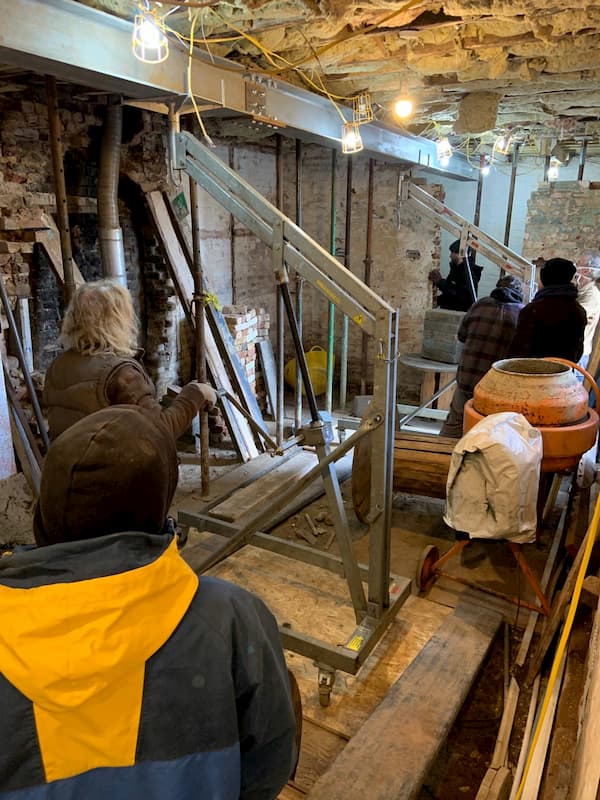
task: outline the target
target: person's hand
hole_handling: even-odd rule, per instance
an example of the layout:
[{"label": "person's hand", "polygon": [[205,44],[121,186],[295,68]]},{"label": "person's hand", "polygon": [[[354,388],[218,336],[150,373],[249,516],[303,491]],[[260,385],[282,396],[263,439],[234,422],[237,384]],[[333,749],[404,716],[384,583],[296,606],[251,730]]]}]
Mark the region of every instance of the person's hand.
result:
[{"label": "person's hand", "polygon": [[428,275],[428,279],[432,282],[434,286],[437,286],[441,279],[441,273],[439,269],[432,269]]},{"label": "person's hand", "polygon": [[199,411],[209,411],[216,405],[217,399],[217,393],[210,385],[196,381],[192,381],[187,385],[195,390],[196,400]]}]

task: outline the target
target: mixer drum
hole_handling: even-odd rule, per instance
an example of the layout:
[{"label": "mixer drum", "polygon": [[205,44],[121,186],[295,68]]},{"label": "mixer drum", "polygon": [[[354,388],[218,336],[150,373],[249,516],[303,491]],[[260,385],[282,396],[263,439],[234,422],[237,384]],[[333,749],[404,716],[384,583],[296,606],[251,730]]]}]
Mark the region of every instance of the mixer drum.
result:
[{"label": "mixer drum", "polygon": [[475,387],[473,398],[466,403],[464,409],[464,431],[466,432],[487,415],[505,411],[512,411],[520,413],[541,432],[543,443],[542,471],[549,472],[568,470],[576,467],[582,454],[594,445],[598,428],[598,416],[594,410],[588,408],[588,394],[567,365],[544,359],[519,358],[502,360],[494,363],[491,368]]},{"label": "mixer drum", "polygon": [[551,426],[575,424],[585,420],[588,412],[588,393],[567,365],[537,358],[515,358],[496,361],[475,387],[473,397],[473,408],[484,417],[493,413],[512,411],[520,413],[534,426]]}]

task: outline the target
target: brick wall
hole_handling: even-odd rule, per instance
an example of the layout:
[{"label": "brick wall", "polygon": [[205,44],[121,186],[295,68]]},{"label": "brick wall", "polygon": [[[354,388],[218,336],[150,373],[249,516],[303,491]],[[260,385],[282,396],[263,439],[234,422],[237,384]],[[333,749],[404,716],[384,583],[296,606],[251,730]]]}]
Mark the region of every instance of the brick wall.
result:
[{"label": "brick wall", "polygon": [[585,251],[598,251],[598,231],[600,227],[600,192],[595,184],[587,182],[566,181],[549,184],[542,182],[529,198],[523,248],[523,256],[531,260],[541,256],[546,259],[553,257],[563,257],[574,260]]},{"label": "brick wall", "polygon": [[[144,206],[143,192],[167,187],[166,144],[166,121],[162,116],[125,108],[119,210],[124,243],[127,278],[136,311],[141,318],[142,344],[147,354],[146,365],[160,393],[168,383],[189,380],[192,367],[193,341],[169,278]],[[42,250],[30,243],[32,227],[22,228],[11,223],[28,213],[41,212],[55,215],[55,204],[45,91],[42,79],[34,79],[26,91],[0,95],[0,220],[5,220],[13,230],[0,232],[0,242],[27,241],[28,252],[2,252],[9,246],[0,244],[0,270],[10,278],[6,285],[12,292],[15,275],[30,281],[33,291],[30,305],[35,366],[44,370],[59,350],[57,340],[62,312],[62,294]],[[59,101],[65,173],[74,258],[86,280],[96,280],[103,275],[98,241],[96,200],[100,145],[105,101],[74,99],[71,87],[59,86]]]}]

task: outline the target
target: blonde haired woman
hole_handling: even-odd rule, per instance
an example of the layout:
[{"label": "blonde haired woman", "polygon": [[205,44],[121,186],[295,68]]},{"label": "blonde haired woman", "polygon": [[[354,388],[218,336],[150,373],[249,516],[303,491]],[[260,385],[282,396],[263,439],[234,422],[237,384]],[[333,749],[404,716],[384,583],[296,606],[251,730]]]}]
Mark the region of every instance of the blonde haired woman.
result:
[{"label": "blonde haired woman", "polygon": [[[131,404],[149,408],[160,406],[156,399],[154,386],[140,363],[135,358],[138,326],[129,291],[121,285],[109,279],[84,284],[77,289],[67,309],[63,322],[60,340],[66,351],[54,360],[47,371],[43,397],[47,408],[50,438],[54,439],[73,424],[89,414],[111,405]],[[211,387],[195,382],[188,383],[167,409],[161,409],[161,417],[177,438],[185,431],[198,411],[211,408],[216,403],[216,394]]]}]

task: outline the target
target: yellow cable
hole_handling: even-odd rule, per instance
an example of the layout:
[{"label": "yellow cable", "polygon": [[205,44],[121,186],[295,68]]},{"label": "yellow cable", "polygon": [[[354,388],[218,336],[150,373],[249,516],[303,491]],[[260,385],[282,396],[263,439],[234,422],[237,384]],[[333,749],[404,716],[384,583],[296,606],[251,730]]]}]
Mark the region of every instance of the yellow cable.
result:
[{"label": "yellow cable", "polygon": [[[288,67],[294,69],[299,66],[328,51],[334,47],[353,38],[364,35],[376,29],[391,19],[408,10],[412,7],[424,1],[422,0],[409,0],[403,7],[392,12],[371,25],[359,30],[353,31],[338,38],[316,51],[314,55],[296,62]],[[278,74],[286,70],[280,69]]]},{"label": "yellow cable", "polygon": [[207,132],[199,111],[193,91],[192,86],[192,71],[194,40],[194,30],[198,14],[197,13],[192,17],[190,32],[190,47],[189,51],[187,75],[188,83],[188,92],[203,135],[208,144],[212,147],[214,145],[210,137]]},{"label": "yellow cable", "polygon": [[597,537],[598,529],[600,522],[600,496],[596,503],[592,520],[586,535],[585,548],[575,585],[573,594],[567,616],[553,662],[544,699],[528,755],[523,774],[515,799],[520,800],[522,796],[528,774],[550,700],[551,695],[558,673],[561,660],[566,647],[573,623],[576,610],[580,597],[584,579],[591,555],[592,549]]}]

